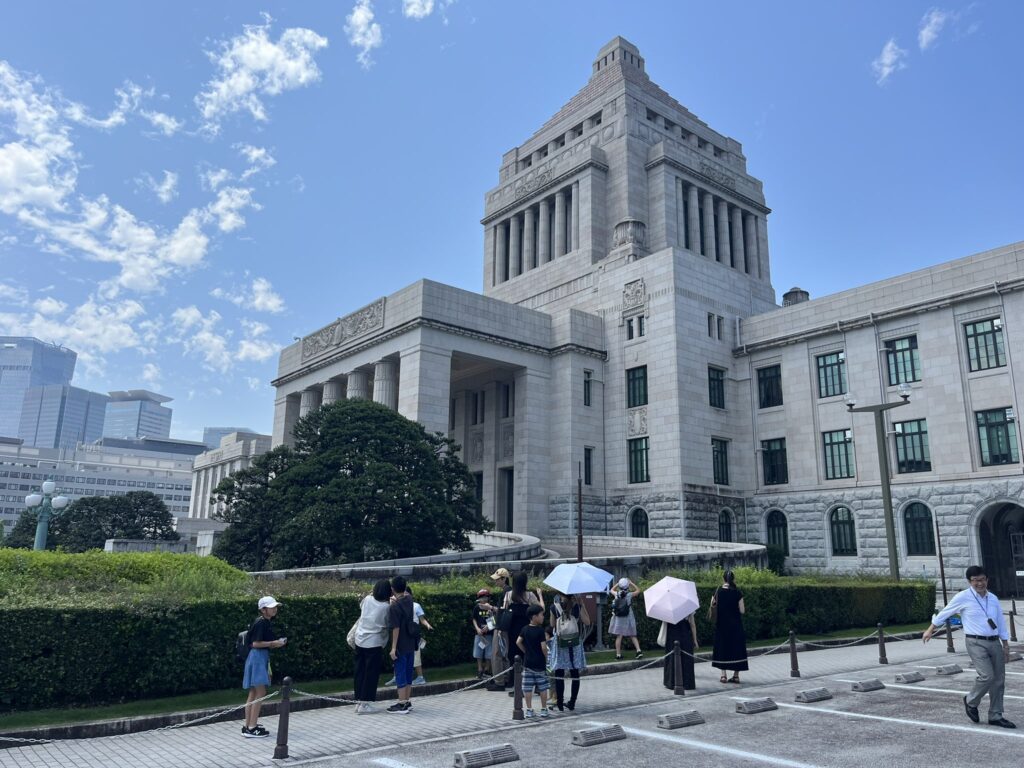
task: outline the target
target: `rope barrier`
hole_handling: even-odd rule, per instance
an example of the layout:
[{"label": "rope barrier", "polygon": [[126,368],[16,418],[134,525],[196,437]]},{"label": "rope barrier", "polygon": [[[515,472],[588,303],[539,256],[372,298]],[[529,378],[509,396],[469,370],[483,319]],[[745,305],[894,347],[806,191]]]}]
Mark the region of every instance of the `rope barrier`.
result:
[{"label": "rope barrier", "polygon": [[[274,697],[280,695],[280,691],[275,691],[252,701],[217,712],[203,716],[194,719],[152,729],[154,731],[167,731],[194,725],[208,720],[212,720],[230,713],[244,709],[248,706],[255,705]],[[116,734],[119,736],[129,735],[131,734]]]}]

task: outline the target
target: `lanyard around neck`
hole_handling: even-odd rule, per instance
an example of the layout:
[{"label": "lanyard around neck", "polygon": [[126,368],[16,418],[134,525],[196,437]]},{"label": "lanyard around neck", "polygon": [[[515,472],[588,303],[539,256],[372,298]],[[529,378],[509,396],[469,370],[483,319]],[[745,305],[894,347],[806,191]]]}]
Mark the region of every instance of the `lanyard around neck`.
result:
[{"label": "lanyard around neck", "polygon": [[983,610],[987,619],[991,618],[990,617],[987,611],[988,598],[988,594],[986,592],[984,606],[973,588],[971,588],[972,595],[978,604]]}]

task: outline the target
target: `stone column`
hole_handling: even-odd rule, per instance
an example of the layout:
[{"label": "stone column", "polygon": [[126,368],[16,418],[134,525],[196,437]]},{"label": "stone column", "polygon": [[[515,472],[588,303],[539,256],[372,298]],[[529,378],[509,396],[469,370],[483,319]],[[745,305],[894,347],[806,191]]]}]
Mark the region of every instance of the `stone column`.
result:
[{"label": "stone column", "polygon": [[514,214],[509,220],[510,233],[509,242],[509,272],[510,278],[517,277],[521,271],[521,233],[520,229],[519,214]]},{"label": "stone column", "polygon": [[417,421],[429,432],[439,431],[444,433],[448,432],[451,390],[451,350],[434,348],[419,343],[411,348],[401,352],[401,374],[399,382],[398,412],[409,419]]},{"label": "stone column", "polygon": [[733,206],[730,210],[730,220],[732,235],[734,265],[745,272],[749,272],[749,265],[747,261],[744,240],[743,224],[742,221],[743,213],[740,208]]},{"label": "stone column", "polygon": [[375,364],[373,387],[373,400],[393,410],[397,410],[398,400],[398,369],[395,361],[381,360]]},{"label": "stone column", "polygon": [[566,203],[564,191],[558,191],[555,196],[555,228],[554,239],[555,243],[554,254],[554,258],[562,257],[566,252]]},{"label": "stone column", "polygon": [[337,379],[332,379],[324,382],[323,388],[322,405],[328,405],[334,403],[340,400],[344,399],[343,388],[343,382]]},{"label": "stone column", "polygon": [[684,191],[682,181],[678,176],[675,180],[675,209],[676,231],[677,235],[676,244],[680,249],[685,249],[687,240],[684,200]]},{"label": "stone column", "polygon": [[758,260],[757,255],[758,252],[756,238],[757,238],[756,229],[755,217],[751,214],[743,212],[744,236],[744,245],[747,258],[747,272],[760,277],[760,269],[757,265]]},{"label": "stone column", "polygon": [[551,463],[550,426],[551,381],[548,372],[531,369],[521,369],[515,373],[514,466],[514,504],[513,527],[515,531],[541,536],[548,533],[548,500],[550,492]]},{"label": "stone column", "polygon": [[715,238],[714,215],[714,204],[713,195],[709,192],[704,192],[702,196],[702,206],[704,229],[704,255],[713,260],[717,260]]},{"label": "stone column", "polygon": [[508,222],[500,222],[496,227],[497,249],[497,262],[495,283],[499,284],[509,279],[508,233]]},{"label": "stone column", "polygon": [[282,444],[291,446],[295,443],[292,432],[299,415],[300,399],[297,393],[278,398],[275,402],[274,422],[272,438],[272,445],[277,446]]},{"label": "stone column", "polygon": [[551,259],[550,226],[549,202],[546,198],[540,201],[539,205],[538,250],[538,264],[548,263]]},{"label": "stone column", "polygon": [[720,261],[731,266],[733,265],[729,235],[728,203],[723,200],[718,200],[717,234],[718,252]]},{"label": "stone column", "polygon": [[572,186],[571,211],[570,231],[571,237],[571,242],[570,251],[574,251],[578,250],[580,245],[579,238],[580,205],[579,190],[579,182],[575,182]]},{"label": "stone column", "polygon": [[312,389],[306,389],[301,392],[299,415],[301,419],[321,406],[321,394],[320,390]]},{"label": "stone column", "polygon": [[529,207],[524,214],[523,272],[537,267],[535,245],[535,212],[533,207]]},{"label": "stone column", "polygon": [[759,272],[759,276],[766,281],[770,281],[770,264],[766,218],[763,216],[755,216],[755,222],[757,250]]},{"label": "stone column", "polygon": [[690,184],[687,191],[688,199],[688,213],[687,228],[689,240],[689,248],[692,253],[699,254],[703,252],[700,239],[699,206],[699,196],[698,189],[695,185]]},{"label": "stone column", "polygon": [[348,399],[369,399],[370,395],[369,386],[369,376],[367,372],[363,370],[356,369],[348,374],[347,383],[348,383],[347,392]]}]

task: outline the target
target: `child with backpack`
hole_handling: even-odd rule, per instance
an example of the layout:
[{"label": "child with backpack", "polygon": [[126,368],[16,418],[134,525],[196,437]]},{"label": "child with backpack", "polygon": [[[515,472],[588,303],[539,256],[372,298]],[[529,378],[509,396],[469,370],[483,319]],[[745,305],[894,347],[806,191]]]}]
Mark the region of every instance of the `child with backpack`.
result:
[{"label": "child with backpack", "polygon": [[544,608],[538,604],[532,604],[527,609],[528,623],[521,631],[516,642],[523,656],[522,689],[526,707],[524,715],[528,718],[534,717],[535,713],[532,707],[533,693],[538,692],[541,701],[540,717],[548,717],[550,713],[547,705],[548,691],[550,686],[546,672],[548,648],[546,634],[543,626]]},{"label": "child with backpack", "polygon": [[[554,630],[553,636],[555,652],[555,659],[550,665],[556,675],[555,687],[559,711],[574,710],[580,688],[580,671],[586,668],[586,660],[583,645],[583,639],[592,622],[580,596],[573,595],[570,599],[560,594],[552,605],[550,624]],[[565,702],[564,691],[564,680],[567,669],[572,680],[570,699]]]},{"label": "child with backpack", "polygon": [[471,616],[471,621],[475,634],[473,641],[472,657],[477,660],[477,678],[482,680],[487,677],[486,666],[491,657],[492,647],[492,635],[497,626],[493,617],[493,608],[490,603],[491,595],[490,590],[485,588],[478,591]]},{"label": "child with backpack", "polygon": [[264,738],[270,736],[269,730],[258,723],[261,703],[253,703],[265,696],[270,682],[269,650],[284,647],[288,638],[277,638],[271,623],[278,611],[280,604],[271,596],[264,596],[258,600],[258,608],[260,615],[254,622],[246,634],[245,645],[249,650],[246,656],[242,688],[249,689],[245,709],[245,722],[242,728],[243,738]]},{"label": "child with backpack", "polygon": [[622,660],[622,640],[624,636],[630,638],[635,649],[637,659],[643,658],[637,634],[637,628],[635,616],[632,607],[632,602],[640,590],[629,578],[621,578],[611,590],[612,600],[611,606],[612,616],[608,632],[616,637],[615,644],[616,660]]}]

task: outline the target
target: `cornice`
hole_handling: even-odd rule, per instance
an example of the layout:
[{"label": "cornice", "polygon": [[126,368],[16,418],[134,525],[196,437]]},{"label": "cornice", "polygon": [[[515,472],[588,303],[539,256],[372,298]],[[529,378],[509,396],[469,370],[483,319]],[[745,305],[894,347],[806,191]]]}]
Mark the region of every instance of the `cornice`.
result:
[{"label": "cornice", "polygon": [[531,202],[527,205],[528,201],[533,201],[541,194],[564,183],[569,178],[589,168],[593,167],[606,173],[609,169],[608,164],[589,156],[583,162],[568,169],[532,191],[527,195],[507,205],[484,217],[480,222],[484,226],[507,216],[520,207],[528,207],[534,203]]},{"label": "cornice", "polygon": [[650,170],[660,165],[665,164],[690,176],[700,180],[702,184],[720,191],[726,195],[742,201],[746,205],[768,216],[772,210],[760,202],[717,181],[713,178],[698,171],[667,154],[663,154],[645,164],[645,170]]}]

